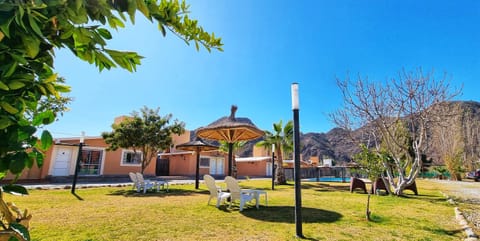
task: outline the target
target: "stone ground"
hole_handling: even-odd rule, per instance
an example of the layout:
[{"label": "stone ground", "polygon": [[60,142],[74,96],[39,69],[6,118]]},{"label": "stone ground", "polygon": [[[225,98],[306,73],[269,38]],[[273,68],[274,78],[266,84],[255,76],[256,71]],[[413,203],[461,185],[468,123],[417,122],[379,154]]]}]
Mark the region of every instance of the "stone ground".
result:
[{"label": "stone ground", "polygon": [[480,235],[480,182],[451,181],[441,180],[433,180],[441,183],[446,187],[445,194],[453,198],[456,202],[465,204],[467,205],[461,205],[461,211],[466,219],[470,224],[474,232],[478,235]]}]

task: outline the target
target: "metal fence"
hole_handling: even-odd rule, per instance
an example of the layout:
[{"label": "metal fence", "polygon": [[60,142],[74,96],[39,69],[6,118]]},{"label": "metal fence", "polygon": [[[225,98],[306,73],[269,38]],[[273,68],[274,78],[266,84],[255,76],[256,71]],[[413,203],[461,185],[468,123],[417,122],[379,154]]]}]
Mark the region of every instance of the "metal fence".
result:
[{"label": "metal fence", "polygon": [[[350,177],[351,175],[350,169],[346,167],[311,167],[309,168],[301,168],[301,179],[310,178],[330,177],[334,177],[341,178]],[[285,175],[287,180],[294,180],[294,168],[285,168]]]}]

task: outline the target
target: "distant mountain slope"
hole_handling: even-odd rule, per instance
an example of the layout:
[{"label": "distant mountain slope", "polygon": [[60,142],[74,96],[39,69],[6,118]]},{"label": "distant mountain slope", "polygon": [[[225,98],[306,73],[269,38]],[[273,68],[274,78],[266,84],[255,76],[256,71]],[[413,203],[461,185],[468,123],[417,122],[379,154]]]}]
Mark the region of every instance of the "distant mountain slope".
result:
[{"label": "distant mountain slope", "polygon": [[[443,125],[453,129],[456,134],[458,140],[464,151],[464,157],[472,162],[480,160],[480,103],[473,101],[449,101],[433,107],[434,111],[440,111],[451,114],[442,121]],[[336,162],[350,162],[352,156],[359,151],[358,145],[352,140],[352,136],[357,138],[361,130],[356,130],[352,133],[346,130],[339,128],[335,128],[326,133],[311,133],[301,134],[301,154],[304,159],[308,159],[313,156],[317,156],[321,160],[325,157],[333,158]],[[438,134],[442,126],[437,125],[428,132],[430,145],[426,156],[433,159],[434,163],[442,164],[440,145],[435,143],[440,143],[443,137]],[[260,139],[247,143],[243,149],[237,153],[241,156],[251,156],[253,153],[253,147]]]}]

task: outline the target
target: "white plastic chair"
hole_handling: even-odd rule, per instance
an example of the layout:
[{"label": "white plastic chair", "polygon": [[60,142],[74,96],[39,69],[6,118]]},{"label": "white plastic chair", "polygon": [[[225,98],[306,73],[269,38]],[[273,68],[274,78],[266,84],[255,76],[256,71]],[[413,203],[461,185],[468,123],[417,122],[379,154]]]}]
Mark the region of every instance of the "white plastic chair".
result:
[{"label": "white plastic chair", "polygon": [[134,175],[136,175],[137,181],[137,192],[141,192],[139,191],[143,189],[143,193],[145,194],[148,189],[152,189],[156,188],[157,193],[159,190],[159,186],[156,182],[144,179],[143,174],[142,174],[138,172]]},{"label": "white plastic chair", "polygon": [[255,190],[247,189],[241,189],[236,179],[230,176],[226,176],[225,179],[225,183],[226,181],[227,188],[231,194],[231,201],[230,206],[231,208],[231,203],[235,201],[236,200],[240,200],[240,211],[242,211],[246,202],[248,202],[254,199],[256,200],[256,205],[258,209],[258,196]]},{"label": "white plastic chair", "polygon": [[212,176],[207,174],[208,175],[204,175],[204,180],[210,192],[210,196],[208,201],[208,205],[210,205],[210,202],[212,198],[216,198],[217,200],[216,206],[217,208],[219,207],[221,202],[224,201],[226,201],[231,195],[231,194],[227,192],[223,192],[220,187],[216,186],[215,180]]},{"label": "white plastic chair", "polygon": [[137,192],[139,192],[138,186],[138,182],[136,174],[132,172],[129,172],[129,176],[132,182],[133,182],[133,186],[132,189],[137,189]]}]

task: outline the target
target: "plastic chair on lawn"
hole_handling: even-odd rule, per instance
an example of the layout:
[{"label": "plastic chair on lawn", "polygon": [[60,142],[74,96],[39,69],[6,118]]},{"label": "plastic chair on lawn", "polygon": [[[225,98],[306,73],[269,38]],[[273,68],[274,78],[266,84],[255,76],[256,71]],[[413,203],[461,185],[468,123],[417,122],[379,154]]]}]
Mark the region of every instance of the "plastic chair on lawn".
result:
[{"label": "plastic chair on lawn", "polygon": [[231,194],[231,202],[235,201],[236,200],[240,200],[240,211],[242,211],[244,206],[246,202],[248,202],[254,199],[256,200],[256,206],[258,210],[259,200],[259,195],[264,193],[266,202],[267,202],[267,194],[266,192],[262,190],[248,189],[241,189],[236,179],[230,176],[226,176],[225,180],[227,187]]},{"label": "plastic chair on lawn", "polygon": [[231,194],[227,192],[223,192],[221,188],[217,186],[216,185],[215,180],[212,176],[207,174],[208,175],[204,175],[204,180],[210,192],[210,196],[208,201],[208,205],[209,205],[212,198],[216,198],[217,200],[216,206],[217,208],[219,207],[221,202],[224,201],[226,201],[231,195]]},{"label": "plastic chair on lawn", "polygon": [[[156,188],[157,193],[159,190],[159,186],[156,182],[146,179],[144,179],[143,174],[142,174],[138,172],[136,174],[138,185],[142,190],[143,188],[143,193],[146,193],[147,190]],[[137,188],[137,192],[141,191],[139,190],[141,189]]]}]

